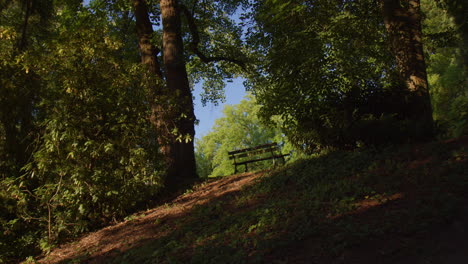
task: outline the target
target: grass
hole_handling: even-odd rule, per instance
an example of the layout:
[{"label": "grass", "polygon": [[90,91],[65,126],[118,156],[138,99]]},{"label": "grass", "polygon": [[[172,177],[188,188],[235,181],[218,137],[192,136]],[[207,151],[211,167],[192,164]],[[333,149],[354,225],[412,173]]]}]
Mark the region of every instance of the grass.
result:
[{"label": "grass", "polygon": [[[461,202],[468,197],[464,196],[468,185],[467,138],[455,142],[435,143],[421,145],[401,146],[384,149],[369,149],[353,152],[337,151],[297,161],[263,175],[253,184],[235,193],[228,194],[207,204],[196,206],[186,216],[161,223],[155,220],[156,225],[167,231],[164,236],[111,255],[106,262],[113,263],[303,263],[311,262],[329,263],[346,256],[347,252],[358,252],[360,247],[375,251],[373,259],[386,258],[391,263],[408,249],[415,247],[421,238],[452,220],[456,215]],[[397,248],[386,245],[392,241],[397,241]],[[417,254],[428,254],[423,250]]]}]

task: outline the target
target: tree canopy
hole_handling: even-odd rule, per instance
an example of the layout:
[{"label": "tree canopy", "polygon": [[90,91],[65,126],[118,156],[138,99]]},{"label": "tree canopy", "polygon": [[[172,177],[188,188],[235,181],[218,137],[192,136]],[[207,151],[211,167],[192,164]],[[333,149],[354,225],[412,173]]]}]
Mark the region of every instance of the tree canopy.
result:
[{"label": "tree canopy", "polygon": [[[227,156],[227,151],[272,142],[283,144],[283,153],[292,150],[308,154],[328,148],[354,149],[368,145],[376,146],[432,139],[436,131],[440,137],[454,137],[468,133],[467,54],[466,1],[392,0],[286,0],[206,0],[92,0],[85,6],[81,0],[0,0],[0,234],[0,258],[8,262],[46,251],[63,240],[121,219],[129,213],[147,206],[170,185],[178,187],[185,181],[197,177],[195,159],[196,155],[199,177],[229,175],[233,170]],[[192,86],[200,81],[204,89],[202,103],[223,101],[224,82],[242,76],[252,94],[238,105],[227,107],[211,132],[197,142],[196,154],[194,148],[196,118],[193,112]]]},{"label": "tree canopy", "polygon": [[384,1],[260,1],[254,4],[250,13],[253,21],[247,40],[251,47],[255,69],[250,75],[249,84],[258,96],[259,102],[264,105],[260,114],[267,119],[274,115],[280,115],[284,122],[284,129],[289,138],[299,147],[304,147],[310,151],[329,146],[343,148],[353,148],[357,146],[424,140],[433,136],[432,106],[429,98],[427,77],[421,38],[422,15],[419,1]]}]

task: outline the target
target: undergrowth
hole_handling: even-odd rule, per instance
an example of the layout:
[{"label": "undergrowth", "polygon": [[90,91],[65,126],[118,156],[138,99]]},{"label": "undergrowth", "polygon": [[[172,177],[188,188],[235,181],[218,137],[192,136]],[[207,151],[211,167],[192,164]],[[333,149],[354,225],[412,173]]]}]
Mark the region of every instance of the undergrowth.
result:
[{"label": "undergrowth", "polygon": [[307,254],[318,259],[337,256],[346,249],[367,241],[397,235],[408,235],[425,232],[429,226],[443,223],[453,217],[468,185],[466,144],[450,143],[433,143],[419,146],[403,146],[384,149],[369,149],[356,152],[337,151],[297,161],[265,174],[256,183],[245,188],[239,193],[227,195],[208,204],[197,206],[185,217],[176,219],[161,226],[169,231],[166,236],[131,249],[113,257],[113,263],[259,263],[279,261],[285,253],[306,241],[310,241]]}]

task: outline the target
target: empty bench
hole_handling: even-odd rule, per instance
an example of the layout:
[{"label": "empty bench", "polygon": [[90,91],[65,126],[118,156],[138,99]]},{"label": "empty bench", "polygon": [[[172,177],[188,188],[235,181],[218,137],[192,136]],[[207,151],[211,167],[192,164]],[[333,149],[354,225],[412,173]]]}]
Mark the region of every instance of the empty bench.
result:
[{"label": "empty bench", "polygon": [[235,166],[235,175],[238,171],[238,166],[245,165],[245,172],[249,171],[248,170],[248,164],[266,160],[273,160],[273,164],[276,165],[279,159],[284,165],[285,161],[285,157],[290,154],[282,154],[279,145],[276,143],[268,143],[270,144],[265,144],[254,147],[237,150],[232,151],[228,152],[229,159],[234,161],[233,165]]}]

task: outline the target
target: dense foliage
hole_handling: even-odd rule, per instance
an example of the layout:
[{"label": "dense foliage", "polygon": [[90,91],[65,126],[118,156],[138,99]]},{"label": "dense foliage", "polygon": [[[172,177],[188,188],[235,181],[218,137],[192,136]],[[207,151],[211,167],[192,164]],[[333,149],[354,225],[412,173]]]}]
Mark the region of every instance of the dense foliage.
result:
[{"label": "dense foliage", "polygon": [[[157,148],[154,137],[146,119],[148,110],[144,95],[145,83],[136,56],[136,46],[131,48],[124,42],[125,38],[110,23],[108,14],[81,7],[77,9],[63,5],[57,14],[51,17],[44,36],[34,34],[37,24],[30,23],[31,32],[27,35],[28,45],[21,50],[14,48],[20,35],[16,27],[15,12],[19,4],[15,2],[3,9],[1,49],[2,63],[1,67],[2,81],[1,91],[2,108],[2,136],[2,167],[0,174],[1,213],[0,217],[2,238],[0,242],[0,258],[20,257],[30,255],[40,246],[46,250],[54,243],[87,230],[98,227],[122,217],[150,200],[161,187]],[[9,141],[16,140],[24,144],[23,153],[14,154],[8,147]],[[30,19],[39,23],[40,14],[34,14]],[[8,129],[16,129],[18,134],[8,134]]]},{"label": "dense foliage", "polygon": [[[199,175],[206,177],[232,174],[233,169],[227,151],[277,141],[286,153],[294,148],[306,153],[328,148],[354,149],[361,146],[398,143],[422,139],[427,127],[418,123],[418,106],[418,93],[410,91],[408,81],[403,75],[414,70],[424,73],[420,81],[425,82],[426,68],[402,69],[403,61],[395,46],[413,34],[393,34],[381,6],[388,3],[397,3],[395,10],[408,11],[408,3],[422,4],[422,13],[416,10],[416,17],[423,13],[423,37],[434,116],[441,136],[452,137],[468,134],[467,54],[466,1],[392,0],[385,1],[363,0],[260,0],[256,1],[238,0],[201,1],[103,0],[86,1],[86,5],[80,0],[0,0],[0,235],[0,262],[15,261],[50,249],[53,245],[82,233],[121,219],[131,212],[149,205],[160,192],[169,169],[166,161],[175,158],[174,166],[192,176],[196,176],[193,155],[194,118],[190,85],[203,81],[202,103],[223,101],[224,81],[240,76],[246,77],[248,87],[255,95],[237,105],[225,107],[224,117],[218,120],[212,132],[196,143]],[[304,181],[305,196],[328,189],[325,182],[322,190],[314,190],[316,182],[301,176],[295,180]],[[165,146],[175,146],[174,155],[166,155]],[[314,174],[323,177],[332,166],[326,167]],[[184,168],[190,151],[192,167]],[[172,141],[168,143],[160,140],[166,136]],[[423,57],[415,51],[410,57]]]},{"label": "dense foliage", "polygon": [[424,25],[424,32],[426,36],[428,64],[428,77],[430,85],[434,114],[434,118],[439,124],[441,132],[450,137],[459,136],[468,133],[468,98],[468,73],[466,63],[463,54],[466,48],[464,43],[463,36],[462,27],[457,25],[457,17],[452,16],[450,12],[442,5],[433,1],[423,1],[423,7],[426,15],[426,19]]},{"label": "dense foliage", "polygon": [[409,92],[397,68],[396,59],[389,46],[389,35],[385,29],[380,8],[376,1],[259,1],[251,12],[256,24],[251,29],[249,41],[254,49],[252,54],[256,61],[256,72],[250,76],[250,84],[258,96],[259,102],[264,105],[260,113],[266,118],[275,115],[281,115],[287,135],[296,145],[310,151],[318,148],[330,146],[344,148],[352,148],[365,144],[379,144],[393,142],[401,142],[421,137],[425,128],[414,122],[414,103],[418,95]]},{"label": "dense foliage", "polygon": [[[168,67],[165,53],[149,54],[161,63],[162,79],[148,73],[147,65],[141,65],[140,37],[132,3],[128,1],[111,1],[99,0],[83,2],[79,0],[46,1],[18,0],[0,2],[0,83],[0,160],[1,232],[6,235],[0,239],[0,259],[21,258],[48,249],[56,243],[85,231],[99,227],[121,218],[137,208],[147,205],[163,186],[167,170],[166,158],[159,139],[174,134],[174,145],[193,141],[193,137],[183,134],[179,126],[173,129],[172,124],[188,118],[193,130],[195,119],[185,114],[191,98],[173,102],[183,91],[190,91],[189,85],[183,89],[174,89],[170,98],[168,93],[154,96],[155,88],[168,90]],[[223,80],[231,78],[240,72],[243,56],[239,49],[241,29],[230,17],[236,10],[238,2],[196,1],[184,1],[175,6],[183,23],[179,38],[183,39],[188,76],[192,84],[203,80],[205,85],[204,102],[222,100]],[[148,8],[143,12],[157,28],[149,38],[154,50],[171,46],[163,44],[162,11],[158,1],[147,1]],[[157,109],[178,111],[161,117],[154,109],[155,104]],[[155,129],[148,120],[160,120],[156,124],[167,131]],[[185,163],[182,155],[177,164]],[[195,170],[187,173],[195,176]]]}]

